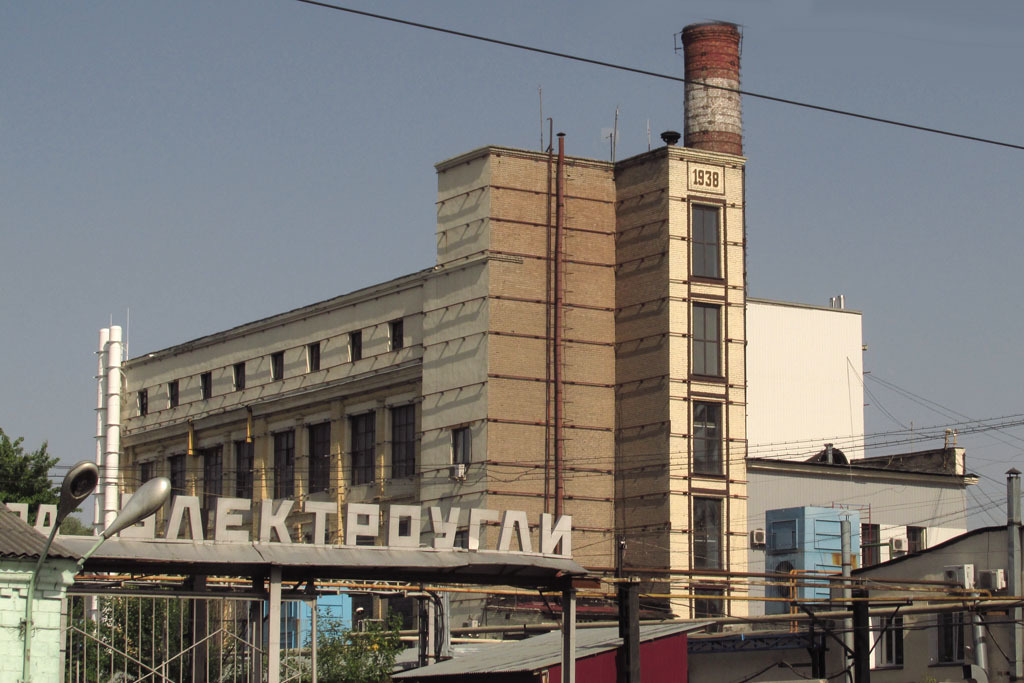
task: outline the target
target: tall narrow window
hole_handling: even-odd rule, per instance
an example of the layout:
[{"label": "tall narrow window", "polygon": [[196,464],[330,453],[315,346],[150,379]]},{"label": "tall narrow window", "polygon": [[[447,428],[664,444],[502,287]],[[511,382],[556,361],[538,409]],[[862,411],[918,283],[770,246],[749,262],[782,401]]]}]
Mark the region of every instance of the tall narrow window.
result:
[{"label": "tall narrow window", "polygon": [[880,534],[880,528],[878,524],[861,524],[861,538],[862,566],[865,567],[874,565],[880,562],[880,548],[879,544]]},{"label": "tall narrow window", "polygon": [[452,428],[452,460],[453,464],[470,464],[472,457],[472,434],[469,427]]},{"label": "tall narrow window", "polygon": [[349,334],[349,339],[350,361],[354,362],[362,359],[362,331],[354,331]]},{"label": "tall narrow window", "polygon": [[391,350],[397,350],[404,347],[404,323],[402,319],[397,319],[389,323],[390,341],[390,346]]},{"label": "tall narrow window", "polygon": [[138,412],[139,416],[144,416],[148,414],[148,390],[142,389],[137,392]]},{"label": "tall narrow window", "polygon": [[178,380],[173,380],[167,383],[168,401],[168,408],[176,408],[179,404],[179,384]]},{"label": "tall narrow window", "polygon": [[392,478],[399,478],[415,475],[415,405],[405,405],[396,407],[391,409],[392,439]]},{"label": "tall narrow window", "polygon": [[372,482],[374,478],[375,424],[375,413],[371,412],[350,417],[352,472],[353,484],[364,484]]},{"label": "tall narrow window", "polygon": [[693,598],[693,618],[711,618],[724,616],[724,601],[725,589],[714,586],[695,586],[691,590],[696,597]]},{"label": "tall narrow window", "polygon": [[284,373],[284,351],[272,353],[270,357],[271,371],[271,380],[282,380]]},{"label": "tall narrow window", "polygon": [[308,427],[309,451],[309,493],[315,493],[329,490],[330,478],[330,422]]},{"label": "tall narrow window", "polygon": [[939,663],[945,664],[963,662],[964,656],[963,613],[958,611],[951,613],[941,613],[937,615],[938,619],[937,637],[938,641],[937,655]]},{"label": "tall narrow window", "polygon": [[140,484],[147,482],[154,477],[154,463],[151,461],[140,463]]},{"label": "tall narrow window", "polygon": [[219,445],[211,448],[205,449],[201,452],[203,459],[203,502],[202,506],[204,522],[208,520],[211,513],[216,510],[217,500],[223,492],[223,470],[222,449]]},{"label": "tall narrow window", "polygon": [[315,372],[320,370],[321,364],[321,349],[319,341],[314,343],[308,344],[306,348],[307,354],[307,366],[308,372]]},{"label": "tall narrow window", "polygon": [[721,278],[720,253],[720,235],[719,220],[720,212],[718,208],[713,206],[693,205],[692,210],[691,245],[692,275],[713,278]]},{"label": "tall narrow window", "polygon": [[926,540],[926,528],[918,526],[907,526],[907,538],[908,540],[907,549],[909,553],[915,553],[923,551],[927,547]]},{"label": "tall narrow window", "polygon": [[700,304],[693,304],[693,338],[692,342],[693,354],[693,374],[711,376],[721,376],[720,349],[721,342],[720,323],[721,307],[716,305]]},{"label": "tall narrow window", "polygon": [[872,620],[872,626],[878,629],[874,640],[873,663],[876,668],[886,667],[902,667],[904,663],[903,638],[903,615],[885,616]]},{"label": "tall narrow window", "polygon": [[295,493],[294,480],[295,451],[294,446],[294,430],[274,433],[274,499],[293,498]]},{"label": "tall narrow window", "polygon": [[235,391],[240,391],[245,389],[246,383],[246,373],[245,362],[240,362],[233,365],[233,386]]},{"label": "tall narrow window", "polygon": [[205,372],[200,374],[200,380],[201,398],[204,400],[209,399],[212,395],[212,372]]},{"label": "tall narrow window", "polygon": [[235,460],[235,497],[246,499],[251,499],[253,494],[253,443],[243,440],[234,442]]},{"label": "tall narrow window", "polygon": [[718,569],[722,567],[721,539],[722,535],[722,499],[713,498],[693,497],[693,519],[692,523],[693,545],[693,568]]},{"label": "tall narrow window", "polygon": [[182,454],[172,456],[168,459],[169,467],[169,477],[173,495],[187,495],[186,484],[186,456]]},{"label": "tall narrow window", "polygon": [[693,449],[693,472],[700,474],[722,474],[722,417],[721,404],[700,402],[694,402]]}]

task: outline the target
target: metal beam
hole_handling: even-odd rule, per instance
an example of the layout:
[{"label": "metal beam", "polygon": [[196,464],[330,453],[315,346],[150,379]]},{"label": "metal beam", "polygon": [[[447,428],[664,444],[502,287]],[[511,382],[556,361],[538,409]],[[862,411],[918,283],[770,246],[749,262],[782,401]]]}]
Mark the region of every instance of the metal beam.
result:
[{"label": "metal beam", "polygon": [[562,640],[561,683],[575,683],[576,617],[576,589],[569,587],[562,590],[562,602],[563,613],[562,622]]}]

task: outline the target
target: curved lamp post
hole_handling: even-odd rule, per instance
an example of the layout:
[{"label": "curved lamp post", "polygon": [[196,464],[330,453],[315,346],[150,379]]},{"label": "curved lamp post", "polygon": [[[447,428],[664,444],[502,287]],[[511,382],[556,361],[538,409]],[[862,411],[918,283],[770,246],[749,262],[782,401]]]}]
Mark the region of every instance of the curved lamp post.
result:
[{"label": "curved lamp post", "polygon": [[[32,611],[36,581],[61,523],[74,509],[92,493],[99,481],[99,472],[95,462],[81,461],[71,468],[63,480],[57,514],[49,535],[30,578],[26,599],[22,682],[29,683],[32,633]],[[77,563],[77,571],[81,570],[86,560],[111,536],[151,515],[165,503],[170,494],[170,482],[165,476],[148,481],[139,488],[108,528],[104,530],[97,541]]]}]

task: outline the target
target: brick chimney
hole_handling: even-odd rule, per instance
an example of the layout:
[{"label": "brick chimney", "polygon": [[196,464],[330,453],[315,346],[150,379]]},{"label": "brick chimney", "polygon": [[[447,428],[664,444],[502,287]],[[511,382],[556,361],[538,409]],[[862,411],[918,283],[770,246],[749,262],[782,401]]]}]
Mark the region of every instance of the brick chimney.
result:
[{"label": "brick chimney", "polygon": [[742,155],[742,130],[741,103],[739,93],[706,86],[718,86],[735,89],[740,87],[739,60],[741,34],[737,25],[723,22],[691,24],[681,31],[685,60],[685,113],[684,146],[691,148]]}]

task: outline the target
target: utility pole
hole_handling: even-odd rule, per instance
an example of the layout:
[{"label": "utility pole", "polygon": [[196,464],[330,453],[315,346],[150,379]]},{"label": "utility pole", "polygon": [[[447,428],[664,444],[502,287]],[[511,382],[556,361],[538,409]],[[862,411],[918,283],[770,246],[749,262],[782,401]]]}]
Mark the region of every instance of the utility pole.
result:
[{"label": "utility pole", "polygon": [[639,648],[640,635],[639,630],[639,581],[634,577],[624,577],[623,567],[626,544],[624,539],[620,538],[618,542],[618,558],[616,573],[619,580],[617,587],[619,623],[619,636],[623,639],[618,679],[620,683],[640,683],[641,679]]},{"label": "utility pole", "polygon": [[[1021,533],[1021,498],[1020,471],[1012,467],[1007,473],[1007,523],[1009,579],[1009,594],[1018,600],[1024,590],[1022,578]],[[1010,681],[1019,681],[1024,679],[1024,626],[1022,620],[1024,613],[1019,603],[1011,609],[1011,660]]]},{"label": "utility pole", "polygon": [[[852,553],[851,549],[852,539],[850,520],[848,515],[844,515],[840,523],[841,540],[842,584],[842,593],[844,609],[850,609],[852,594],[851,574],[852,570]],[[851,619],[843,619],[842,630],[842,641],[845,649],[844,656],[845,667],[847,671],[853,664],[853,658],[850,653],[855,650],[853,623]]]},{"label": "utility pole", "polygon": [[870,634],[869,611],[867,599],[869,593],[865,590],[860,589],[853,592],[853,597],[857,598],[852,607],[853,616],[854,668],[854,683],[870,683],[870,653],[871,649]]}]

